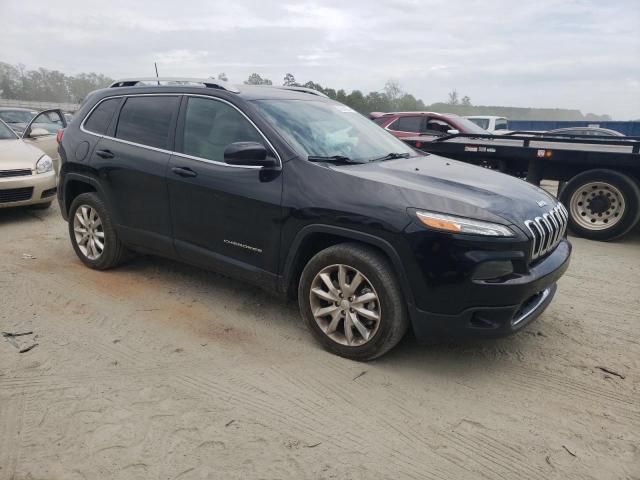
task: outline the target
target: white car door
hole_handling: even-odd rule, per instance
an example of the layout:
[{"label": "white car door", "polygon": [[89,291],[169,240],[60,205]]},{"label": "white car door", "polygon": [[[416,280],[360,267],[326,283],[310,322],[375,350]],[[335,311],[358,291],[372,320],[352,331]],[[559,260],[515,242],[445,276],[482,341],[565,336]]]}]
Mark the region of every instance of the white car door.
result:
[{"label": "white car door", "polygon": [[57,147],[57,132],[61,129],[66,128],[67,124],[65,117],[59,109],[52,109],[43,111],[36,115],[27,126],[22,135],[22,139],[26,142],[38,148],[51,157],[56,173],[59,173],[60,163],[60,158]]}]

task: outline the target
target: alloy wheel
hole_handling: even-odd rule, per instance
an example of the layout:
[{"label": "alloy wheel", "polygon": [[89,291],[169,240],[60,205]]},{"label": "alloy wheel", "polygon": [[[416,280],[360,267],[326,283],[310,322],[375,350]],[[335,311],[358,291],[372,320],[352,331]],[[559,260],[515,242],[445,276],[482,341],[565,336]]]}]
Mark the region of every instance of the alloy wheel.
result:
[{"label": "alloy wheel", "polygon": [[313,279],[310,291],[310,301],[311,311],[318,326],[328,337],[340,344],[348,346],[358,346],[363,345],[371,340],[378,330],[381,319],[381,308],[379,298],[372,284],[360,271],[350,266],[342,264],[336,264],[324,268]]},{"label": "alloy wheel", "polygon": [[97,211],[93,207],[86,205],[81,205],[76,209],[73,227],[76,244],[83,255],[90,260],[95,261],[102,255],[105,245],[105,237],[103,225]]}]

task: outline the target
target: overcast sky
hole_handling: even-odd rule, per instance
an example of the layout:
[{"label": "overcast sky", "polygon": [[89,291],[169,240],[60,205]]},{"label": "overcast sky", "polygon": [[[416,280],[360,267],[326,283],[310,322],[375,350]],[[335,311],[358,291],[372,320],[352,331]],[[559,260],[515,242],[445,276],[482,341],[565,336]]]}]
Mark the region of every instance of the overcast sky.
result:
[{"label": "overcast sky", "polygon": [[152,75],[154,60],[164,76],[208,76],[226,72],[231,81],[240,83],[255,71],[279,84],[287,71],[293,73],[299,82],[312,80],[333,88],[380,90],[388,78],[397,79],[405,90],[428,103],[445,100],[451,88],[471,97],[473,104],[572,108],[595,113],[609,113],[616,119],[640,119],[640,0],[483,0],[339,0],[299,2],[284,0],[173,0],[169,3],[158,0],[76,0],[70,1],[0,0],[0,61],[25,64],[29,68],[43,67],[73,73],[93,71],[115,77]]}]

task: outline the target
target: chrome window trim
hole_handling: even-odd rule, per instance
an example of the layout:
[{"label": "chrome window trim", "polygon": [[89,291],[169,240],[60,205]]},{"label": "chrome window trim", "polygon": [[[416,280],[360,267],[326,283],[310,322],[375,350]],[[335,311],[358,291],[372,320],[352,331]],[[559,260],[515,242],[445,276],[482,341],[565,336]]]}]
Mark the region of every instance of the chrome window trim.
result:
[{"label": "chrome window trim", "polygon": [[82,132],[99,138],[106,138],[116,142],[139,147],[159,152],[199,161],[213,164],[229,168],[258,170],[265,167],[260,166],[240,165],[231,165],[223,162],[207,159],[201,157],[193,156],[172,150],[163,149],[151,146],[117,138],[107,135],[103,135],[90,131],[85,128],[85,124],[87,120],[96,108],[103,102],[110,99],[119,98],[150,96],[198,97],[205,98],[214,101],[218,101],[226,104],[230,106],[240,113],[255,129],[271,149],[275,155],[279,164],[275,169],[281,171],[283,164],[282,159],[273,145],[255,123],[243,112],[236,106],[226,100],[208,95],[177,93],[147,93],[143,94],[127,94],[113,95],[105,97],[96,103],[84,117],[79,127]]}]

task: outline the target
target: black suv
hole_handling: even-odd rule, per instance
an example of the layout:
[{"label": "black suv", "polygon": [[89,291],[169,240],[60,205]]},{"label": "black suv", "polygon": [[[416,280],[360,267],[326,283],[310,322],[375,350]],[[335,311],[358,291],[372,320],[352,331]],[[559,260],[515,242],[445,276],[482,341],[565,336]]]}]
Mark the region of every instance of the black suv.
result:
[{"label": "black suv", "polygon": [[362,361],[378,357],[396,345],[410,325],[419,340],[456,335],[498,336],[516,332],[538,316],[552,300],[558,279],[568,267],[571,247],[565,238],[567,212],[555,199],[537,187],[493,171],[415,151],[355,111],[310,89],[243,85],[239,89],[214,80],[180,79],[124,79],[90,95],[62,136],[59,149],[62,161],[58,196],[63,217],[68,220],[71,243],[81,261],[94,270],[115,267],[132,251],[169,257],[247,280],[271,291],[297,298],[303,319],[319,342],[334,353]]}]

